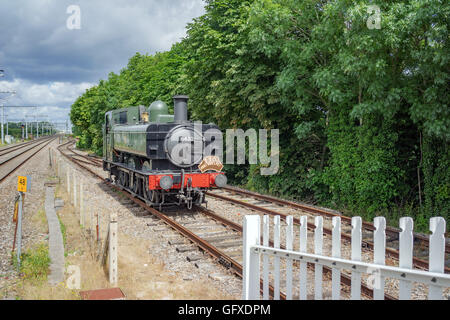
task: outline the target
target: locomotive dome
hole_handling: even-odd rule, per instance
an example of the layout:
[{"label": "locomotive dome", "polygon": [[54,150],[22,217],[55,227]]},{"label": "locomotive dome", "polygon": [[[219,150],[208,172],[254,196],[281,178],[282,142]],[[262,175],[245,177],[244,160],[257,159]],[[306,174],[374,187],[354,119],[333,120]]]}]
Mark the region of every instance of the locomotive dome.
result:
[{"label": "locomotive dome", "polygon": [[150,121],[152,122],[156,122],[159,115],[167,115],[168,113],[168,106],[163,101],[157,100],[159,101],[155,101],[149,106],[148,110],[150,115]]}]

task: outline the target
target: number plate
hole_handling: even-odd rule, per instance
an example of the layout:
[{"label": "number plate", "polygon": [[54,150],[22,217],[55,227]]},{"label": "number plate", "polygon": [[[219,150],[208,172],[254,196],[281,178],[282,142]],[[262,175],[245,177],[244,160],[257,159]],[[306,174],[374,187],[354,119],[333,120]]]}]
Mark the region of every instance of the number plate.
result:
[{"label": "number plate", "polygon": [[25,176],[19,176],[18,179],[18,184],[17,191],[22,192],[27,192],[27,177]]}]

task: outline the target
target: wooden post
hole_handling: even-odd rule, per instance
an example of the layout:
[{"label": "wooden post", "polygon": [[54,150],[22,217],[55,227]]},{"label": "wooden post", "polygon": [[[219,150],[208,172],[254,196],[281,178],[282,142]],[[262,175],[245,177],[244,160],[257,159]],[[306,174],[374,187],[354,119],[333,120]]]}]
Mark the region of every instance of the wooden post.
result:
[{"label": "wooden post", "polygon": [[[429,239],[429,271],[437,273],[444,273],[445,257],[445,238],[446,222],[443,217],[432,217],[430,220],[430,230],[432,233]],[[443,300],[443,288],[437,285],[429,285],[429,291],[428,296],[429,300]]]},{"label": "wooden post", "polygon": [[247,300],[252,299],[250,300],[260,299],[260,271],[259,254],[253,253],[251,250],[251,246],[260,244],[260,215],[248,215],[244,217],[243,234],[243,299]]},{"label": "wooden post", "polygon": [[60,179],[60,177],[61,171],[60,173],[61,167],[61,160],[58,156],[57,167],[57,175]]},{"label": "wooden post", "polygon": [[118,263],[117,259],[118,253],[117,255],[118,249],[118,235],[117,214],[110,214],[109,233],[109,278],[110,284],[117,285],[118,277]]},{"label": "wooden post", "polygon": [[69,200],[70,202],[71,195],[70,190],[71,192],[70,184],[71,186],[70,177],[70,168],[68,164],[66,162],[66,173],[67,179],[66,177],[67,191]]},{"label": "wooden post", "polygon": [[[307,232],[308,216],[300,216],[300,223],[299,252],[307,253]],[[307,274],[307,263],[303,262],[300,262],[300,281],[299,296],[300,300],[307,300],[307,283],[308,279]]]},{"label": "wooden post", "polygon": [[74,169],[73,172],[73,203],[75,210],[76,213],[77,198],[77,194],[76,179],[76,174]]},{"label": "wooden post", "polygon": [[[293,260],[288,258],[287,260],[286,258],[286,300],[292,300],[292,284],[293,264]],[[286,235],[286,250],[293,250],[293,236],[294,238],[293,229],[293,217],[289,215],[286,219],[286,223],[287,223],[285,235]]]},{"label": "wooden post", "polygon": [[[274,290],[274,300],[280,300],[280,258],[275,256],[274,261],[274,286],[273,284]],[[279,217],[278,215],[274,217],[274,248],[279,249],[280,247],[281,230],[280,215]],[[259,219],[258,221],[258,231],[259,229]]]},{"label": "wooden post", "polygon": [[[400,220],[399,225],[402,230],[399,235],[399,268],[412,269],[413,267],[413,228],[413,219],[409,217],[401,217]],[[410,300],[411,296],[411,291],[412,285],[411,281],[405,280],[399,280],[399,300]]]},{"label": "wooden post", "polygon": [[[263,299],[265,300],[269,300],[269,259],[268,255],[264,254],[263,257],[263,277],[264,281],[263,288]],[[269,231],[270,233],[269,217],[268,215],[264,215],[263,218],[263,246],[269,246]]]},{"label": "wooden post", "polygon": [[[386,239],[385,231],[386,227],[386,221],[384,217],[376,217],[374,220],[374,225],[376,229],[374,232],[374,263],[382,265],[385,265]],[[373,289],[373,296],[374,300],[384,300],[384,290],[385,280],[383,276],[379,273],[373,277],[374,282]]]},{"label": "wooden post", "polygon": [[[317,255],[323,255],[323,216],[315,216],[315,221],[314,242],[314,253]],[[319,264],[315,264],[315,287],[314,285],[315,300],[322,300],[323,298],[322,286],[323,278],[323,266]]]},{"label": "wooden post", "polygon": [[[332,256],[336,258],[341,258],[341,217],[335,216],[332,220]],[[341,275],[340,269],[336,268],[332,268],[332,300],[340,300],[341,282],[340,283]]]},{"label": "wooden post", "polygon": [[[356,261],[361,261],[361,254],[362,232],[362,221],[361,217],[352,217],[351,245],[351,260]],[[351,274],[351,300],[361,300],[361,273],[357,271],[353,270]]]},{"label": "wooden post", "polygon": [[55,174],[55,175],[59,174],[57,172],[57,155],[54,149],[53,151],[52,149],[53,153],[53,166]]},{"label": "wooden post", "polygon": [[83,226],[84,226],[85,222],[84,212],[84,197],[83,182],[81,178],[80,180],[80,204],[79,209],[80,207],[80,225]]},{"label": "wooden post", "polygon": [[93,239],[94,235],[94,226],[93,217],[92,208],[90,208],[89,211],[89,230],[91,231],[89,231],[91,239]]}]

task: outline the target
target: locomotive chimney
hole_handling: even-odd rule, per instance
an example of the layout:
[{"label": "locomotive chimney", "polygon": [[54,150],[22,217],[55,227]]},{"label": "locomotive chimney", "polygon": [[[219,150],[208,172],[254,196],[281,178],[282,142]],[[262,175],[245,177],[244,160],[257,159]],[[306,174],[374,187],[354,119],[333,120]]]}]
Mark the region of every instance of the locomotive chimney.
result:
[{"label": "locomotive chimney", "polygon": [[180,122],[187,121],[187,106],[188,96],[182,95],[178,95],[173,97],[174,101],[174,121],[176,122]]}]

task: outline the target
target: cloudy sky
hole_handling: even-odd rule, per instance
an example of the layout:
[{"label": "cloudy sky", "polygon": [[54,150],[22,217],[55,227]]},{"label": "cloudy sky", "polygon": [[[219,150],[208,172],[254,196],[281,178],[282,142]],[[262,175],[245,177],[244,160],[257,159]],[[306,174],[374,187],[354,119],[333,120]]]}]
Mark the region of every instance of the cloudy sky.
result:
[{"label": "cloudy sky", "polygon": [[[0,68],[5,70],[4,77],[0,77],[0,91],[16,90],[17,94],[6,101],[0,101],[6,105],[28,105],[39,106],[37,114],[49,116],[52,121],[67,120],[70,106],[78,96],[101,79],[106,79],[109,72],[118,72],[127,65],[128,59],[137,52],[150,54],[170,49],[171,45],[185,36],[185,26],[194,18],[204,14],[204,2],[200,0],[0,0]],[[35,115],[33,109],[15,109],[5,108],[9,119],[20,120],[26,115]],[[72,5],[80,7],[80,28],[77,29],[76,11],[70,10]],[[0,98],[6,98],[6,94],[0,94]]]}]

